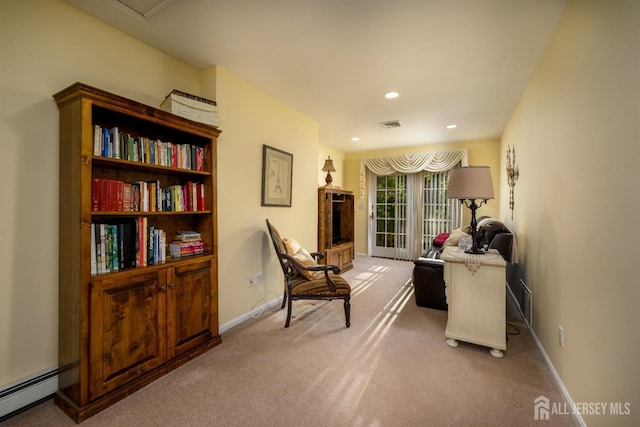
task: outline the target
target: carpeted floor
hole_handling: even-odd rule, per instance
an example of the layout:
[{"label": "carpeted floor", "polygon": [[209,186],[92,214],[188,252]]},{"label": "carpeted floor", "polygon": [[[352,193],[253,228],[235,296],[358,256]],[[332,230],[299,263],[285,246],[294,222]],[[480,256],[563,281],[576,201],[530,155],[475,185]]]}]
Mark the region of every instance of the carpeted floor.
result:
[{"label": "carpeted floor", "polygon": [[[413,263],[358,256],[351,271],[343,273],[353,287],[351,327],[345,329],[342,302],[294,302],[294,315],[290,328],[284,329],[286,310],[268,310],[259,318],[250,320],[224,333],[222,344],[91,418],[82,425],[91,426],[449,426],[539,426],[541,422],[534,419],[534,398],[543,395],[553,402],[565,402],[557,385],[517,311],[509,303],[507,330],[518,335],[509,335],[504,359],[496,359],[483,347],[463,343],[455,349],[446,345],[444,333],[448,312],[416,307],[411,280]],[[75,424],[49,400],[6,421],[6,426],[70,426]],[[551,415],[553,426],[578,426],[577,421],[569,415]]]}]

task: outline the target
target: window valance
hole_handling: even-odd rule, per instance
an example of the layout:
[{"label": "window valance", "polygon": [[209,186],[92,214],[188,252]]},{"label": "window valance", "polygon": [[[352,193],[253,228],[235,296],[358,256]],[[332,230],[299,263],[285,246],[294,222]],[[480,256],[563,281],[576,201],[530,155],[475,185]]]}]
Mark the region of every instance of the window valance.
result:
[{"label": "window valance", "polygon": [[443,172],[451,169],[459,163],[463,166],[468,166],[468,148],[464,148],[453,150],[424,152],[365,158],[361,159],[360,182],[360,194],[363,199],[365,194],[366,169],[368,169],[377,175],[392,175],[398,173],[406,174],[424,171],[433,172]]}]

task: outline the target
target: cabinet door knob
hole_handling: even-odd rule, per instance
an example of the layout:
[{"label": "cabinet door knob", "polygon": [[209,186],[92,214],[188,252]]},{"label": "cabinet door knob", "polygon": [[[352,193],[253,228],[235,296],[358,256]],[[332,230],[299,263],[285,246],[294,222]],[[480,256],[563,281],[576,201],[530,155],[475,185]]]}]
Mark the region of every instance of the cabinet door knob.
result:
[{"label": "cabinet door knob", "polygon": [[165,285],[161,285],[160,289],[162,293],[163,292],[167,292],[167,286]]},{"label": "cabinet door knob", "polygon": [[174,289],[175,288],[175,284],[176,283],[172,282],[169,284],[169,288],[171,289]]}]

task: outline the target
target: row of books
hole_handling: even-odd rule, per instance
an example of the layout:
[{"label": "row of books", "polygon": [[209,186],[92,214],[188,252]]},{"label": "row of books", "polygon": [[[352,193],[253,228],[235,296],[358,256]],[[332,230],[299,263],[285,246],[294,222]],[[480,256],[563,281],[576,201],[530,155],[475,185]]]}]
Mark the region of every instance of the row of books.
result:
[{"label": "row of books", "polygon": [[114,224],[102,223],[91,223],[91,275],[115,272],[125,269],[163,263],[167,260],[166,245],[166,233],[162,230],[149,225],[146,217],[138,217],[134,222]]},{"label": "row of books", "polygon": [[[138,217],[133,222],[113,224],[105,223],[91,223],[91,275],[96,275],[117,272],[125,269],[165,263],[168,259],[203,254],[206,250],[199,233],[191,231],[178,231],[176,238],[172,243],[168,245],[170,251],[167,254],[167,237],[165,231],[148,224],[148,219],[144,217]],[[197,234],[198,238],[184,238],[185,235],[193,235]]]},{"label": "row of books", "polygon": [[133,161],[162,166],[199,171],[204,171],[204,147],[188,144],[180,144],[151,139],[144,137],[136,137],[126,133],[121,133],[118,127],[104,128],[96,124],[94,128],[94,140],[93,155],[103,157]]},{"label": "row of books", "polygon": [[94,178],[92,182],[92,202],[91,207],[92,211],[141,212],[177,212],[200,211],[205,210],[205,203],[204,184],[190,181],[185,183],[162,188],[158,180],[129,183],[119,180],[104,178]]}]

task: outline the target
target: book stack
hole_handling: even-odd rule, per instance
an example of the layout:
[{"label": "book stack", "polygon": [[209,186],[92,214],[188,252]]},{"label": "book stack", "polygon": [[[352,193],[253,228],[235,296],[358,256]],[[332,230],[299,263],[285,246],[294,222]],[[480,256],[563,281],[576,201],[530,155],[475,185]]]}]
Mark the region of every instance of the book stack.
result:
[{"label": "book stack", "polygon": [[171,257],[178,258],[187,256],[203,254],[205,249],[204,244],[201,238],[201,234],[199,232],[191,231],[178,231],[175,240],[169,245],[169,249]]}]

